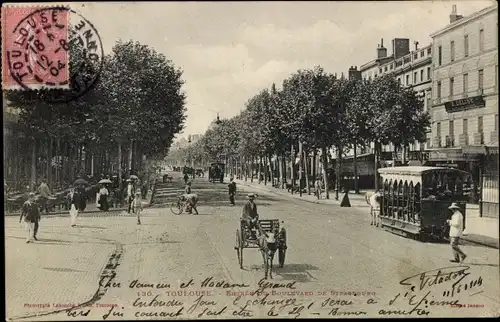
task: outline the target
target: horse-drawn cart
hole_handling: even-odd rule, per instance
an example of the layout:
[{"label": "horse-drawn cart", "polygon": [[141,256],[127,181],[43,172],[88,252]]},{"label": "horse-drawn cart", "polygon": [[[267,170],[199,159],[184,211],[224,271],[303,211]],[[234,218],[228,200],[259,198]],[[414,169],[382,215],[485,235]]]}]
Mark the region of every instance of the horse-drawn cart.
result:
[{"label": "horse-drawn cart", "polygon": [[265,278],[269,277],[272,278],[272,269],[275,252],[278,251],[278,259],[280,269],[284,266],[286,252],[287,248],[286,237],[286,231],[284,227],[280,226],[280,221],[277,219],[272,219],[270,220],[259,220],[258,223],[265,234],[256,238],[252,238],[252,234],[245,220],[240,220],[240,228],[236,230],[236,237],[235,250],[236,250],[240,268],[243,269],[243,249],[248,248],[256,248],[260,250],[263,257],[265,273]]}]

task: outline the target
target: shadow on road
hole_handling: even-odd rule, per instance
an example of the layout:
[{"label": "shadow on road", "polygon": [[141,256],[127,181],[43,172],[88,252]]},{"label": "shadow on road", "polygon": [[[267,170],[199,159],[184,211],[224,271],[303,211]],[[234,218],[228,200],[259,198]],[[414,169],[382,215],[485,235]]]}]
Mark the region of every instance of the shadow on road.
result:
[{"label": "shadow on road", "polygon": [[319,268],[313,265],[307,264],[285,264],[283,268],[275,268],[275,274],[281,276],[285,280],[292,280],[300,282],[308,282],[317,279],[308,271],[315,270],[319,270]]},{"label": "shadow on road", "polygon": [[99,226],[83,225],[77,225],[76,227],[80,228],[84,228],[99,229],[109,229],[106,227]]}]

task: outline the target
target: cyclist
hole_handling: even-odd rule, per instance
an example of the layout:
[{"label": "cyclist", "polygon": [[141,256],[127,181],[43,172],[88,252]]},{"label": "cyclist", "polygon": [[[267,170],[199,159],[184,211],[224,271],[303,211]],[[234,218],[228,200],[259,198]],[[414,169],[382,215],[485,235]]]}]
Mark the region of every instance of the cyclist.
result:
[{"label": "cyclist", "polygon": [[194,193],[187,193],[182,195],[182,200],[184,203],[185,211],[190,214],[191,214],[193,209],[197,215],[199,214],[196,207],[198,199],[198,195]]}]

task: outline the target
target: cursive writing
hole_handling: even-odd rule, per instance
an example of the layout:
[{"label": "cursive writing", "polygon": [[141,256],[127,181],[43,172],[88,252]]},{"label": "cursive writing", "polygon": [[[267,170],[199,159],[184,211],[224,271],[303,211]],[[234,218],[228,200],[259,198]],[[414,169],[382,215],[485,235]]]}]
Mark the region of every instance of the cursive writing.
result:
[{"label": "cursive writing", "polygon": [[245,287],[249,287],[249,285],[242,283],[243,284],[238,284],[234,283],[234,284],[229,283],[224,280],[220,281],[214,281],[212,276],[202,281],[201,286],[202,287],[207,287],[226,288]]},{"label": "cursive writing", "polygon": [[156,295],[154,298],[149,301],[143,301],[141,297],[137,298],[133,303],[134,308],[135,307],[165,307],[182,306],[183,304],[182,302],[175,299],[171,299],[167,301],[159,300],[158,301],[159,295]]},{"label": "cursive writing", "polygon": [[450,267],[445,267],[436,269],[429,271],[423,272],[409,277],[399,282],[401,285],[410,286],[411,291],[415,291],[416,286],[417,284],[420,291],[434,286],[448,282],[452,282],[456,283],[459,282],[471,273],[466,272],[471,268],[468,266],[454,266]]},{"label": "cursive writing", "polygon": [[269,282],[265,279],[261,279],[258,283],[258,288],[256,292],[257,294],[261,294],[267,289],[283,288],[288,289],[295,289],[296,287],[295,288],[296,281],[295,281],[288,283],[277,283]]},{"label": "cursive writing", "polygon": [[134,280],[129,284],[129,288],[155,288],[159,289],[166,288],[170,288],[170,284],[164,283],[155,283],[157,284],[149,283],[142,283],[138,281],[140,280]]}]

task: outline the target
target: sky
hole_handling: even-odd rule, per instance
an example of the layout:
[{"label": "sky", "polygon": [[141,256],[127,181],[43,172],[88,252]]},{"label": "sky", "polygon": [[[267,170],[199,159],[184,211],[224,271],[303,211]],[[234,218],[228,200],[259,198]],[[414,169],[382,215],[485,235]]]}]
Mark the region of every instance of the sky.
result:
[{"label": "sky", "polygon": [[390,43],[393,38],[409,38],[413,49],[413,41],[419,41],[419,48],[430,44],[432,40],[429,35],[447,25],[453,4],[457,4],[457,13],[465,16],[492,5],[494,1],[468,0],[470,1],[426,1],[314,2],[140,2],[71,3],[71,7],[93,23],[100,35],[105,52],[109,52],[118,39],[126,41],[132,39],[148,45],[165,55],[183,70],[184,90],[187,94],[187,118],[186,127],[180,137],[204,132],[219,112],[221,118],[231,118],[243,109],[247,100],[264,88],[270,88],[273,82],[280,88],[283,80],[296,71],[320,65],[328,72],[346,73],[351,65],[359,66],[374,59],[381,37],[391,55]]}]

